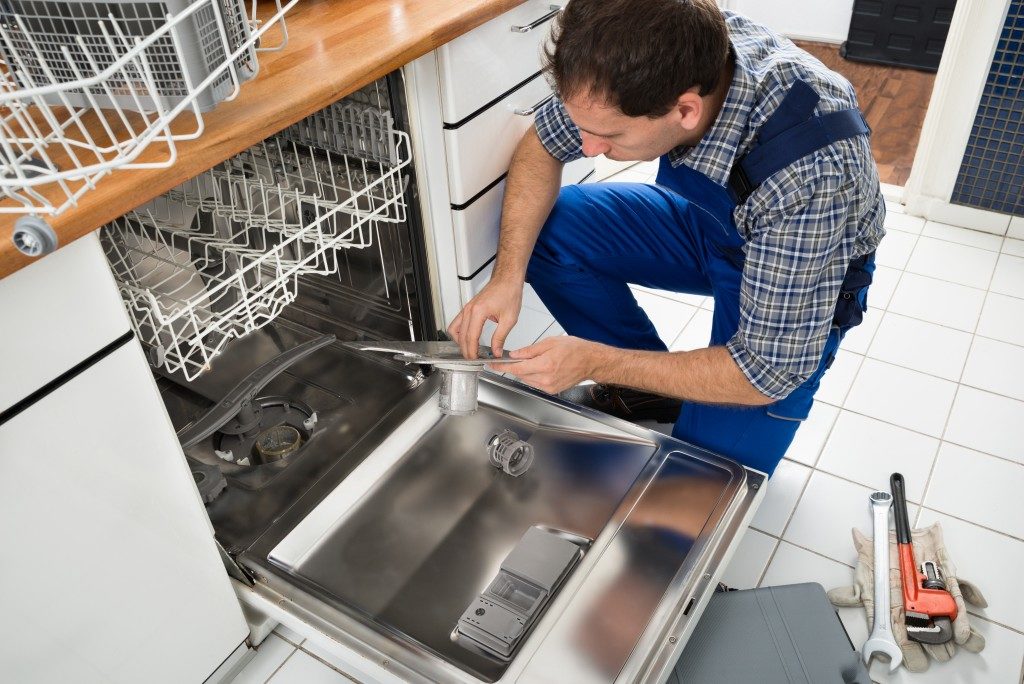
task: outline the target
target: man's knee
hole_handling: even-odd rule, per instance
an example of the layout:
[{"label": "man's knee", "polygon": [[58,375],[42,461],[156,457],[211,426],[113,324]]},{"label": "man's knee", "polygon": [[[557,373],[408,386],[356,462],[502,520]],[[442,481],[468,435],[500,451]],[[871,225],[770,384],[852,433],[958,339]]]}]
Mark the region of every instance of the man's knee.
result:
[{"label": "man's knee", "polygon": [[577,185],[570,185],[561,188],[557,198],[542,228],[538,241],[544,240],[549,243],[561,242],[565,235],[577,232],[579,226],[588,206],[584,192]]},{"label": "man's knee", "polygon": [[535,244],[528,267],[527,276],[531,280],[554,268],[559,269],[578,260],[579,248],[584,246],[588,241],[580,237],[580,227],[585,221],[583,217],[587,204],[583,193],[577,186],[566,186],[561,189],[551,211],[544,224]]}]

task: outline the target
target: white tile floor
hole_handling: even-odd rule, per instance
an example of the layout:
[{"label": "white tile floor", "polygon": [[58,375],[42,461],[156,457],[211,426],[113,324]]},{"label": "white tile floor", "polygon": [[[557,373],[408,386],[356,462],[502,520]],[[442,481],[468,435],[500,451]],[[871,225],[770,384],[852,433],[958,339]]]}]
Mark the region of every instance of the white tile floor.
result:
[{"label": "white tile floor", "polygon": [[[855,556],[849,530],[855,526],[870,534],[867,496],[874,488],[886,488],[889,474],[898,469],[907,477],[911,516],[918,526],[940,521],[959,573],[975,582],[988,597],[990,608],[970,610],[971,618],[988,641],[982,654],[959,653],[949,664],[933,663],[926,674],[888,673],[879,662],[871,670],[876,682],[996,684],[1021,682],[1024,659],[1024,603],[1019,596],[1024,560],[1024,343],[1024,240],[1001,238],[906,216],[899,204],[889,203],[887,226],[890,232],[879,252],[879,266],[868,302],[874,307],[862,329],[851,335],[827,377],[811,415],[770,483],[766,497],[724,578],[737,588],[811,581],[830,587],[851,583]],[[350,681],[330,665],[331,657],[289,631],[278,629],[236,681],[287,684]],[[713,301],[703,298],[637,289],[639,300],[674,351],[707,345]],[[563,333],[534,294],[528,293],[524,303],[529,312],[515,343]],[[860,609],[841,609],[840,616],[858,647],[867,638],[868,626]],[[649,183],[655,170],[650,164],[634,166],[612,180]],[[1014,235],[1024,238],[1024,223]]]}]

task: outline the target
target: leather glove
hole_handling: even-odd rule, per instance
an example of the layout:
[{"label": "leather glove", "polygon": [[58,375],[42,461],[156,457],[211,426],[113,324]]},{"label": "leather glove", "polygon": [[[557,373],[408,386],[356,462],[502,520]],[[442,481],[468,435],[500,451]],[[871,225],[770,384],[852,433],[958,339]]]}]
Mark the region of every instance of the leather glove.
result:
[{"label": "leather glove", "polygon": [[[958,613],[952,624],[954,637],[950,642],[938,645],[922,644],[909,639],[906,632],[901,579],[895,533],[890,531],[889,577],[892,631],[897,644],[903,652],[903,664],[910,672],[924,672],[929,666],[929,656],[941,662],[948,661],[956,652],[957,644],[971,652],[980,652],[985,646],[984,637],[971,626],[965,602],[981,608],[987,607],[987,601],[973,583],[956,576],[956,570],[945,547],[940,525],[936,522],[929,527],[912,531],[915,559],[918,564],[930,560],[939,565],[945,582],[956,604]],[[869,627],[873,625],[874,610],[873,591],[873,541],[855,528],[851,531],[858,556],[853,585],[829,590],[828,596],[833,605],[840,607],[864,606]]]}]

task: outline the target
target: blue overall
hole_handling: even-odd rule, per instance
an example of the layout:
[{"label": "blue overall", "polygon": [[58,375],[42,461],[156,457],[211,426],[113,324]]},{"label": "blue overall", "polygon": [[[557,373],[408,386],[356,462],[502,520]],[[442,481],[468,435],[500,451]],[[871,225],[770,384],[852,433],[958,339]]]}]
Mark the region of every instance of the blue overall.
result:
[{"label": "blue overall", "polygon": [[[564,187],[538,238],[527,272],[527,279],[567,334],[622,348],[667,351],[666,346],[628,288],[630,284],[683,293],[713,296],[715,301],[710,346],[724,345],[737,332],[744,243],[732,216],[737,203],[773,172],[836,140],[868,132],[858,111],[844,117],[812,116],[817,97],[805,83],[797,82],[774,115],[764,124],[756,147],[738,164],[728,189],[684,165],[674,167],[662,156],[656,185],[605,183]],[[846,331],[861,321],[874,266],[872,254],[855,260],[846,274],[832,326],[817,370],[785,399],[758,408],[684,402],[672,435],[770,474],[785,454],[802,420],[806,418],[823,375],[831,364]],[[794,144],[794,131],[801,140]],[[736,183],[737,173],[745,177]]]}]

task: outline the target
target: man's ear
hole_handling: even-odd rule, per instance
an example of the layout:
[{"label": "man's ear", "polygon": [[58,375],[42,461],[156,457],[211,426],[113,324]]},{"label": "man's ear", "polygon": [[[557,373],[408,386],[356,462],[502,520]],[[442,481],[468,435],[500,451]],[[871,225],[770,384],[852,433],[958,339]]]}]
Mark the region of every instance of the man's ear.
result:
[{"label": "man's ear", "polygon": [[688,131],[696,130],[703,114],[704,103],[703,99],[698,93],[696,87],[681,94],[676,103],[676,110],[679,116],[679,123],[681,127]]}]

